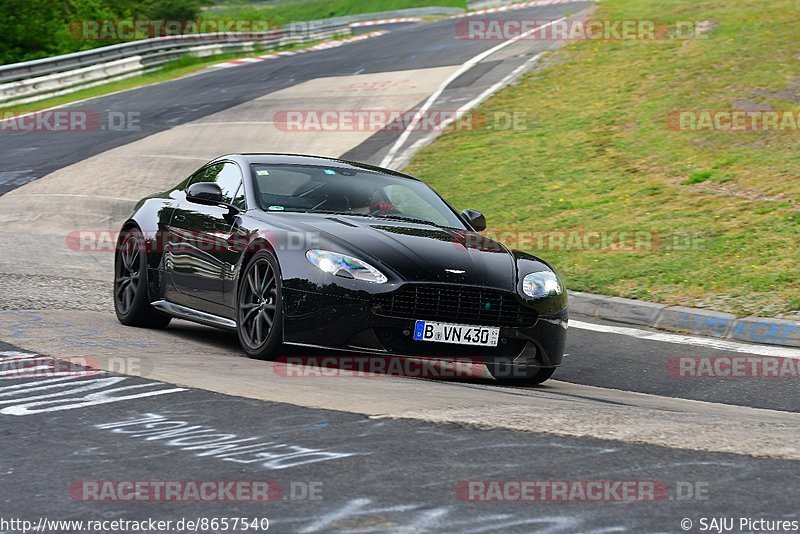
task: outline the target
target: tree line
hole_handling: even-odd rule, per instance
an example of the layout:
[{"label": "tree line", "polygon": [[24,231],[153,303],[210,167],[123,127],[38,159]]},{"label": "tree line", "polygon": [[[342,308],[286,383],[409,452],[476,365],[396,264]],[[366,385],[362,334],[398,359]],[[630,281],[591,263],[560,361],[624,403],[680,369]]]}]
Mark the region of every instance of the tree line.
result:
[{"label": "tree line", "polygon": [[78,30],[84,21],[111,21],[132,19],[147,20],[194,20],[198,18],[204,5],[210,5],[213,0],[0,0],[0,64],[12,63],[78,51],[115,43],[108,40],[99,41],[88,39]]}]

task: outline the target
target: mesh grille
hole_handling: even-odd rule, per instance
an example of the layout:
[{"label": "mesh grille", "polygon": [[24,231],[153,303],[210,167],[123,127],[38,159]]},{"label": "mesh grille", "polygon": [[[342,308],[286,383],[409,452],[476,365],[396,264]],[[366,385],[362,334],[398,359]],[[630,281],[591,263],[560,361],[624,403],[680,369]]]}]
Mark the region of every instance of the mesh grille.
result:
[{"label": "mesh grille", "polygon": [[374,298],[373,312],[386,316],[408,319],[419,319],[445,322],[492,326],[525,327],[535,325],[537,318],[535,310],[522,305],[514,294],[495,290],[456,286],[430,286],[406,285],[391,293]]}]

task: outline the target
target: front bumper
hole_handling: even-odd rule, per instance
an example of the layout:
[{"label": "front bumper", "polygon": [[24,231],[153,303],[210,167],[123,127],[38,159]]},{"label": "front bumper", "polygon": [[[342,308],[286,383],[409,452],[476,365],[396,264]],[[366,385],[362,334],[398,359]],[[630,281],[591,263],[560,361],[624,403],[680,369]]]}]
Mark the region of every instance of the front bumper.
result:
[{"label": "front bumper", "polygon": [[534,324],[526,327],[500,327],[500,344],[496,347],[475,347],[464,345],[413,341],[414,319],[389,317],[375,313],[375,295],[362,294],[355,298],[351,293],[336,291],[311,291],[285,286],[283,290],[284,313],[283,322],[285,343],[309,345],[363,352],[423,358],[432,358],[459,361],[467,360],[488,364],[510,364],[529,367],[556,367],[561,363],[565,346],[568,316],[565,295],[555,307],[552,302],[541,308]]}]

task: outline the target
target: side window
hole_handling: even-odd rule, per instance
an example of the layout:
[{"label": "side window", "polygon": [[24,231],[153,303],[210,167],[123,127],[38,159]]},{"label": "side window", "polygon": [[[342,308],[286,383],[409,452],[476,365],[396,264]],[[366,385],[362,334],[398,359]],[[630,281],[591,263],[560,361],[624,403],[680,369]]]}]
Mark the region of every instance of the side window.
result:
[{"label": "side window", "polygon": [[178,185],[178,189],[185,190],[192,184],[197,182],[204,181],[202,178],[206,170],[205,168],[204,168],[197,171]]},{"label": "side window", "polygon": [[241,171],[237,165],[232,163],[219,163],[208,167],[196,173],[191,178],[190,183],[203,182],[216,182],[221,188],[224,201],[241,209],[246,209],[246,204]]}]

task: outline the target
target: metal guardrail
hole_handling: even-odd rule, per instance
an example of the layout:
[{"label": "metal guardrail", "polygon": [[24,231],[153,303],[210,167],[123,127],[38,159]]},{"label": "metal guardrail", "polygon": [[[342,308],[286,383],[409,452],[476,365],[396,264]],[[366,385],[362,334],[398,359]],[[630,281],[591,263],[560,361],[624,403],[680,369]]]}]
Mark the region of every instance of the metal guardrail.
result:
[{"label": "metal guardrail", "polygon": [[290,24],[281,29],[263,33],[219,33],[161,37],[134,41],[42,59],[0,66],[0,106],[25,104],[149,72],[168,62],[187,54],[206,56],[227,52],[250,51],[260,48],[266,51],[286,46],[352,34],[351,24],[367,20],[393,18],[408,16],[453,16],[463,13],[464,9],[432,6],[397,10],[388,12],[372,13]]},{"label": "metal guardrail", "polygon": [[23,104],[65,94],[104,83],[122,79],[156,69],[161,65],[187,54],[204,56],[236,51],[252,51],[259,47],[265,50],[352,34],[348,24],[323,24],[303,27],[297,25],[281,30],[262,33],[220,33],[162,37],[140,40],[37,60],[0,66],[0,105]]},{"label": "metal guardrail", "polygon": [[[454,16],[465,13],[465,9],[454,7],[448,7],[430,6],[426,7],[409,8],[387,11],[357,14],[314,21],[310,23],[298,23],[301,24],[326,24],[341,25],[370,20],[410,17],[441,16],[445,17]],[[291,24],[286,27],[290,29],[293,25]]]}]

